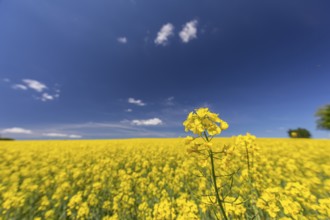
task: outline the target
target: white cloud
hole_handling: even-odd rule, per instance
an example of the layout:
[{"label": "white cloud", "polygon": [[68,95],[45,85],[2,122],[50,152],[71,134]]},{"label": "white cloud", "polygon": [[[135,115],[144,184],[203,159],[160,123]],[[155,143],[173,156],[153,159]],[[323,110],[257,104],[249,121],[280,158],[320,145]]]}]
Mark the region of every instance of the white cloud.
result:
[{"label": "white cloud", "polygon": [[70,135],[67,137],[74,139],[78,139],[83,137],[80,135]]},{"label": "white cloud", "polygon": [[60,89],[59,91],[58,89],[54,91],[56,92],[55,94],[43,93],[40,98],[36,98],[39,99],[44,102],[49,101],[56,99],[60,97]]},{"label": "white cloud", "polygon": [[126,37],[120,37],[118,38],[117,39],[117,40],[119,43],[126,44],[128,41]]},{"label": "white cloud", "polygon": [[27,90],[28,89],[27,86],[20,84],[16,84],[12,86],[13,89],[22,90]]},{"label": "white cloud", "polygon": [[[56,97],[47,93],[43,93],[40,99],[45,102],[46,101],[52,100]],[[56,95],[58,95],[57,93]]]},{"label": "white cloud", "polygon": [[127,109],[124,111],[128,112],[132,112],[134,110],[130,109]]},{"label": "white cloud", "polygon": [[12,127],[14,128],[9,128],[2,130],[3,133],[7,133],[20,134],[31,134],[32,132],[32,131],[27,129],[16,127]]},{"label": "white cloud", "polygon": [[66,134],[58,133],[47,133],[43,134],[43,136],[52,137],[67,137],[67,135]]},{"label": "white cloud", "polygon": [[[44,102],[53,100],[60,97],[60,89],[56,88],[59,86],[57,83],[54,89],[50,90],[45,84],[40,82],[36,80],[28,79],[24,79],[22,80],[23,84],[16,84],[12,85],[12,88],[18,90],[26,90],[31,89],[42,94],[35,96],[34,94],[33,97],[34,97],[38,100],[40,100]],[[43,91],[47,89],[50,92],[45,92]]]},{"label": "white cloud", "polygon": [[160,125],[162,124],[162,120],[161,120],[158,118],[152,118],[154,119],[140,120],[132,120],[131,124],[133,125],[144,126],[151,126]]},{"label": "white cloud", "polygon": [[56,89],[55,92],[56,93],[52,96],[55,98],[59,98],[60,96],[60,91],[61,93],[60,89]]},{"label": "white cloud", "polygon": [[47,89],[47,86],[44,84],[36,80],[28,79],[24,79],[22,80],[26,85],[26,86],[38,92],[42,92],[43,90]]},{"label": "white cloud", "polygon": [[171,23],[166,23],[168,24],[163,25],[161,29],[157,34],[157,37],[154,42],[158,45],[162,45],[165,46],[167,44],[168,40],[169,37],[173,35],[174,27]]},{"label": "white cloud", "polygon": [[134,104],[140,106],[145,106],[146,104],[141,100],[136,99],[132,98],[129,98],[128,101],[128,103]]},{"label": "white cloud", "polygon": [[81,138],[83,137],[80,135],[69,134],[57,133],[44,133],[43,136],[58,138],[70,138],[74,139]]},{"label": "white cloud", "polygon": [[3,81],[7,83],[11,81],[9,78],[3,78]]},{"label": "white cloud", "polygon": [[181,39],[184,43],[188,43],[191,40],[197,38],[197,24],[198,24],[197,20],[193,20],[191,21],[186,23],[185,25],[179,34],[179,35]]}]

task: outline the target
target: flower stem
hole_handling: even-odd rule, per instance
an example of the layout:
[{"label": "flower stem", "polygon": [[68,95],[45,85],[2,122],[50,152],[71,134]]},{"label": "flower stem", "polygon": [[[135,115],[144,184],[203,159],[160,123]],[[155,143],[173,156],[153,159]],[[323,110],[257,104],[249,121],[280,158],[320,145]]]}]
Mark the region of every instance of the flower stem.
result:
[{"label": "flower stem", "polygon": [[221,201],[218,189],[217,187],[216,178],[214,165],[214,161],[213,154],[212,150],[208,150],[211,161],[211,167],[212,177],[215,193],[217,202],[220,208],[222,214],[225,220],[228,220],[228,218],[225,212],[225,210]]}]

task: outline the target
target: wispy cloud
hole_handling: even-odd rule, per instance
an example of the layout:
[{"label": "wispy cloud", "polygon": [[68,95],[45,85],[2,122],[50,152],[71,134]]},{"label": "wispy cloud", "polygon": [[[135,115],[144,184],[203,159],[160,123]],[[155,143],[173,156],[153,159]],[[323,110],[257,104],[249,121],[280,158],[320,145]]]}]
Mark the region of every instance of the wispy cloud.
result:
[{"label": "wispy cloud", "polygon": [[30,130],[18,127],[14,127],[12,128],[3,129],[2,132],[3,133],[19,134],[30,134],[33,132]]},{"label": "wispy cloud", "polygon": [[76,139],[82,138],[82,136],[80,135],[76,135],[72,134],[68,136],[69,138]]},{"label": "wispy cloud", "polygon": [[[22,83],[14,84],[12,86],[13,89],[18,90],[30,91],[32,90],[35,92],[37,92],[37,95],[32,95],[38,100],[40,100],[44,102],[54,100],[60,97],[60,89],[57,87],[60,85],[56,84],[55,83],[55,88],[51,89],[44,83],[41,82],[33,79],[24,79],[23,78]],[[45,91],[46,89],[47,91],[47,92]]]},{"label": "wispy cloud", "polygon": [[140,106],[145,106],[146,105],[142,100],[131,98],[129,98],[128,101],[128,103],[133,104]]},{"label": "wispy cloud", "polygon": [[198,24],[197,20],[193,20],[191,21],[186,23],[183,28],[179,34],[180,38],[181,38],[182,42],[187,43],[193,39],[197,38],[197,24]]},{"label": "wispy cloud", "polygon": [[125,112],[132,112],[134,110],[130,109],[126,109]]},{"label": "wispy cloud", "polygon": [[131,124],[133,125],[142,126],[150,126],[161,125],[163,123],[162,120],[161,120],[158,118],[151,118],[153,119],[141,120],[132,120]]},{"label": "wispy cloud", "polygon": [[105,128],[114,129],[118,129],[136,130],[136,128],[131,127],[133,126],[128,126],[124,123],[120,122],[121,123],[115,122],[85,122],[87,123],[69,124],[63,125],[59,127],[58,128],[58,129],[65,130],[70,129],[68,130],[75,129],[101,129]]},{"label": "wispy cloud", "polygon": [[56,93],[51,94],[47,93],[41,93],[43,94],[39,97],[36,98],[42,101],[45,102],[54,100],[60,97],[60,90],[57,89],[55,92]]},{"label": "wispy cloud", "polygon": [[19,90],[26,90],[29,88],[27,86],[20,84],[15,84],[11,87],[14,89]]},{"label": "wispy cloud", "polygon": [[3,78],[3,81],[7,83],[9,83],[11,80],[8,78]]},{"label": "wispy cloud", "polygon": [[168,24],[163,25],[159,32],[158,31],[157,36],[154,42],[158,45],[162,45],[165,46],[168,42],[169,37],[173,35],[174,27],[171,23],[166,23]]},{"label": "wispy cloud", "polygon": [[73,132],[81,134],[85,137],[92,138],[117,138],[138,137],[176,137],[180,134],[174,131],[167,131],[163,126],[156,128],[162,130],[155,130],[155,126],[141,126],[133,125],[131,120],[124,120],[119,122],[91,122],[72,124],[66,124],[50,126],[54,129],[60,131],[55,133],[63,133],[64,134]]},{"label": "wispy cloud", "polygon": [[46,88],[47,90],[47,86],[43,83],[36,80],[28,79],[24,79],[22,80],[26,85],[27,87],[34,90],[38,92],[43,92]]},{"label": "wispy cloud", "polygon": [[173,96],[168,98],[165,100],[165,105],[169,106],[173,106],[174,104],[173,99],[174,101],[174,97]]},{"label": "wispy cloud", "polygon": [[41,97],[40,98],[41,100],[45,102],[46,101],[53,100],[55,97],[54,96],[47,93],[43,93]]},{"label": "wispy cloud", "polygon": [[65,138],[78,139],[83,137],[80,135],[71,134],[57,133],[44,133],[43,136],[57,138]]},{"label": "wispy cloud", "polygon": [[128,41],[129,40],[125,37],[121,37],[117,38],[117,40],[119,43],[126,44]]},{"label": "wispy cloud", "polygon": [[[139,125],[135,122],[137,124],[132,124],[132,120],[119,121],[115,122],[89,122],[66,124],[48,124],[39,126],[35,124],[30,134],[19,132],[19,130],[12,132],[11,133],[19,139],[26,139],[27,137],[30,139],[65,139],[94,138],[121,138],[144,137],[176,137],[180,134],[176,131],[169,131],[167,127],[156,126],[164,123],[157,120],[152,120],[148,119],[146,120],[139,120]],[[7,129],[2,130],[0,129],[0,133]],[[168,126],[167,122],[165,126],[166,126]]]}]

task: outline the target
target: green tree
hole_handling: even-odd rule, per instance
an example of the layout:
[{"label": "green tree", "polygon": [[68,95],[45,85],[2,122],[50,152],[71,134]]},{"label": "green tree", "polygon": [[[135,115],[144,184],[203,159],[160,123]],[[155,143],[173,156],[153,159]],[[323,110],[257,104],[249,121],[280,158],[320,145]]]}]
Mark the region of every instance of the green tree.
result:
[{"label": "green tree", "polygon": [[299,128],[295,129],[289,129],[288,132],[289,137],[294,138],[309,138],[311,137],[311,133],[306,129],[302,128]]},{"label": "green tree", "polygon": [[317,128],[320,129],[326,130],[330,130],[330,104],[328,104],[318,109],[315,115],[318,117],[317,121]]},{"label": "green tree", "polygon": [[15,139],[3,137],[0,133],[0,141],[8,141],[13,140]]}]

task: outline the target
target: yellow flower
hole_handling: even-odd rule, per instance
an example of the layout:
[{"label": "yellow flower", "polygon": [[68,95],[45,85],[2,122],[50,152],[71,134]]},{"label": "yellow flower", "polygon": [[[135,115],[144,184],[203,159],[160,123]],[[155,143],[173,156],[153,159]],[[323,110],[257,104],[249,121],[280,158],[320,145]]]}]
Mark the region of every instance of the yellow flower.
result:
[{"label": "yellow flower", "polygon": [[217,116],[219,115],[211,112],[208,114],[208,116],[213,122],[220,123],[221,121],[221,119]]},{"label": "yellow flower", "polygon": [[207,142],[202,145],[207,148],[211,148],[213,145],[213,143],[209,142]]},{"label": "yellow flower", "polygon": [[191,124],[193,120],[194,113],[192,112],[190,112],[187,118],[183,123],[184,127],[185,127],[185,131],[188,132],[190,130]]},{"label": "yellow flower", "polygon": [[196,115],[197,113],[198,117],[202,118],[206,116],[210,113],[208,108],[200,108],[196,110]]},{"label": "yellow flower", "polygon": [[207,130],[208,134],[212,136],[213,136],[217,135],[221,133],[221,130],[226,130],[228,127],[228,123],[220,119],[216,113],[210,112],[208,108],[200,108],[195,110],[195,112],[191,112],[189,113],[187,118],[183,123],[186,132],[190,131],[195,134],[200,135],[205,131]]},{"label": "yellow flower", "polygon": [[54,210],[48,210],[45,214],[45,219],[50,219],[54,218]]},{"label": "yellow flower", "polygon": [[195,134],[201,134],[204,130],[204,129],[202,125],[200,120],[199,119],[195,119],[193,122],[192,124],[191,122],[191,126],[190,130]]},{"label": "yellow flower", "polygon": [[221,133],[221,131],[220,127],[214,124],[212,125],[207,129],[209,130],[207,130],[209,135],[214,136]]},{"label": "yellow flower", "polygon": [[82,218],[84,219],[88,216],[89,212],[89,208],[87,202],[85,202],[79,207],[78,211],[77,216],[78,219]]},{"label": "yellow flower", "polygon": [[194,139],[193,137],[189,136],[188,135],[185,139],[185,145],[189,145]]},{"label": "yellow flower", "polygon": [[224,130],[228,129],[229,126],[227,122],[223,121],[221,121],[220,126],[221,129]]},{"label": "yellow flower", "polygon": [[111,205],[110,201],[105,201],[102,206],[103,209],[107,210],[111,210]]}]

